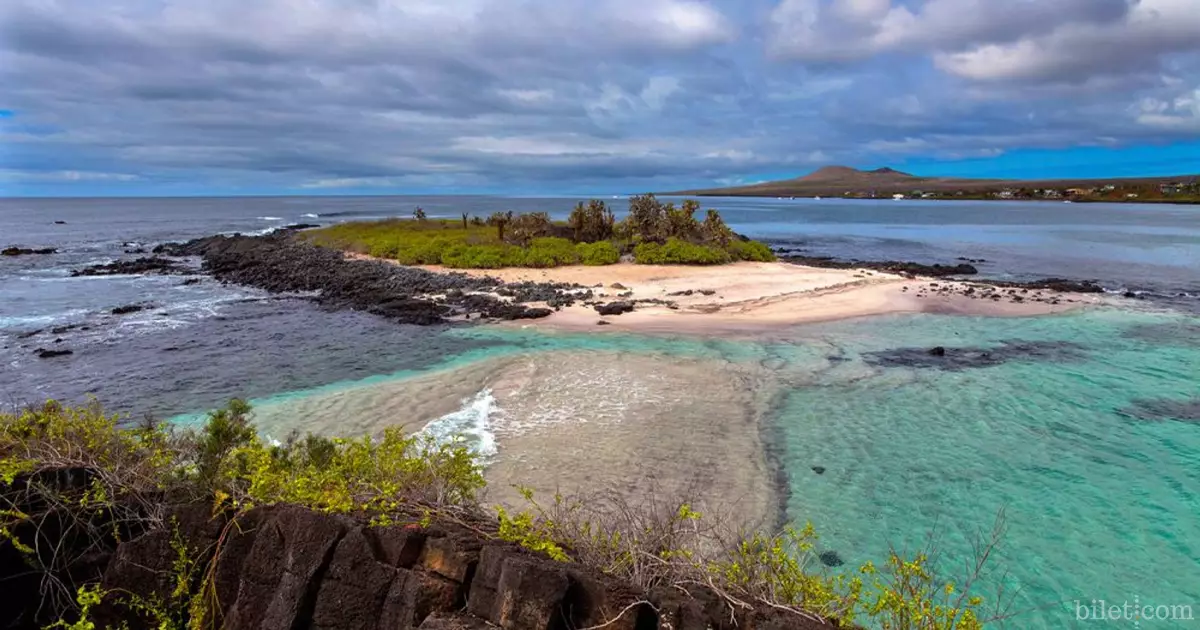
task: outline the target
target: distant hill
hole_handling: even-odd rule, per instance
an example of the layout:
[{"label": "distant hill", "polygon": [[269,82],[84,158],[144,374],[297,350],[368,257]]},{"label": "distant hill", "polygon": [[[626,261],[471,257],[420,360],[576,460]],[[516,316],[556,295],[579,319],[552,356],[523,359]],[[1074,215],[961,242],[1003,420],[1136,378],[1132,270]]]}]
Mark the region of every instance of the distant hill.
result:
[{"label": "distant hill", "polygon": [[826,166],[806,175],[790,179],[744,186],[681,191],[663,194],[703,196],[759,196],[768,197],[791,196],[797,197],[863,195],[889,196],[893,194],[920,191],[930,193],[958,192],[979,193],[1009,189],[1042,189],[1093,188],[1111,184],[1118,187],[1149,186],[1178,181],[1195,181],[1196,175],[1162,177],[1059,180],[1026,180],[974,179],[943,177],[920,177],[889,168],[862,170],[844,166]]}]

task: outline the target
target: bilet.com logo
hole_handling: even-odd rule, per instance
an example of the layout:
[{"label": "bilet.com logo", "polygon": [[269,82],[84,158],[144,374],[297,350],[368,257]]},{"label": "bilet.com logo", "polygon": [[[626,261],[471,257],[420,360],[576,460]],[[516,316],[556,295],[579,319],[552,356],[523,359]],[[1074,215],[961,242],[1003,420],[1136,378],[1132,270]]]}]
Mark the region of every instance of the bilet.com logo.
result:
[{"label": "bilet.com logo", "polygon": [[1156,622],[1190,622],[1195,621],[1193,606],[1189,604],[1153,604],[1141,601],[1140,597],[1136,596],[1132,599],[1119,602],[1103,600],[1075,600],[1075,613],[1077,621],[1116,622],[1132,623],[1132,627],[1139,628],[1143,622],[1151,622],[1148,627],[1170,627]]}]

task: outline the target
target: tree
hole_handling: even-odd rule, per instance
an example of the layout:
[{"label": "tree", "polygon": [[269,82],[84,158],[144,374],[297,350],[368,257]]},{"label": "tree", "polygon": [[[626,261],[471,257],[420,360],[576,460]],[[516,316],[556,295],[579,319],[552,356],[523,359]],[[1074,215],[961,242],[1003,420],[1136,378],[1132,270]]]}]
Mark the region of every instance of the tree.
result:
[{"label": "tree", "polygon": [[728,245],[734,236],[732,231],[724,222],[716,210],[708,209],[705,219],[701,227],[704,239],[710,243],[719,245],[723,247]]},{"label": "tree", "polygon": [[593,199],[588,202],[586,206],[582,202],[578,203],[568,218],[568,223],[573,231],[573,238],[576,242],[589,243],[603,241],[612,238],[614,232],[615,220],[613,213],[603,201]]}]

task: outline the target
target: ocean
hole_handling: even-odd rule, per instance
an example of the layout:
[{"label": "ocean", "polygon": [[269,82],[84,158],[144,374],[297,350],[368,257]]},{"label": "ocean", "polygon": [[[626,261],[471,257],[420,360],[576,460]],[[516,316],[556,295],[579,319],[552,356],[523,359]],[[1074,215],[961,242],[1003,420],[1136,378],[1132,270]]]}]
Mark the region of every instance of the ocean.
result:
[{"label": "ocean", "polygon": [[[324,311],[302,296],[274,296],[205,279],[193,285],[176,276],[71,278],[70,270],[127,256],[124,251],[216,233],[255,233],[296,222],[317,223],[408,215],[419,205],[433,218],[516,210],[566,215],[577,198],[452,197],[0,200],[0,246],[58,247],[59,255],[0,257],[0,397],[9,403],[97,398],[113,410],[189,423],[232,396],[249,397],[272,435],[296,429],[349,434],[432,420],[429,431],[466,435],[504,479],[552,475],[556,484],[636,484],[644,477],[668,475],[672,458],[702,458],[717,472],[703,483],[750,487],[742,434],[761,428],[765,450],[783,473],[777,481],[786,520],[812,523],[846,570],[884,558],[889,547],[915,549],[932,533],[950,574],[1002,511],[1007,529],[980,595],[1001,587],[1014,596],[1013,628],[1084,628],[1075,617],[1076,600],[1200,606],[1200,311],[1200,209],[1161,205],[740,199],[704,199],[738,232],[813,255],[942,263],[975,258],[983,276],[1019,280],[1050,276],[1097,281],[1115,293],[1135,292],[1123,305],[1031,319],[904,315],[805,325],[760,334],[714,338],[659,335],[550,333],[531,327],[415,327],[392,324],[361,313]],[[926,348],[937,346],[979,349],[960,363],[920,361]],[[636,467],[646,454],[626,451],[649,432],[663,437],[648,473]],[[568,473],[528,454],[551,447],[565,458],[592,462]],[[152,310],[113,316],[111,309],[130,303],[152,303]],[[38,359],[37,348],[70,348],[71,356]]]}]

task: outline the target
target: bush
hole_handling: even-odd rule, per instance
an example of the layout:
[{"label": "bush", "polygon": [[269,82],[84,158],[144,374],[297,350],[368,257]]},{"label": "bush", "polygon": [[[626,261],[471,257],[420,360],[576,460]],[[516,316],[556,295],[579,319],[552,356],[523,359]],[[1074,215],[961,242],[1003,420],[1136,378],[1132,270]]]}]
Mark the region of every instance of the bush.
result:
[{"label": "bush", "polygon": [[774,262],[776,257],[770,247],[758,241],[747,241],[735,240],[730,243],[728,249],[732,257],[736,260],[762,262]]},{"label": "bush", "polygon": [[619,262],[620,258],[620,252],[616,246],[610,241],[601,241],[593,243],[580,243],[576,244],[575,248],[582,264],[592,266],[610,265]]},{"label": "bush", "polygon": [[573,244],[570,240],[562,238],[547,237],[533,239],[525,253],[524,267],[546,268],[577,264],[580,257]]},{"label": "bush", "polygon": [[474,245],[456,244],[446,249],[441,256],[441,263],[447,267],[463,269],[497,269],[507,267],[520,267],[525,266],[525,253],[523,249],[515,246],[500,244]]},{"label": "bush", "polygon": [[408,265],[432,265],[441,264],[444,252],[453,245],[453,241],[444,237],[436,237],[408,243],[402,247],[392,258],[401,264]]},{"label": "bush", "polygon": [[666,243],[661,245],[654,243],[641,243],[634,248],[634,257],[636,262],[640,264],[667,264],[708,265],[723,264],[731,261],[730,255],[723,250],[705,245],[699,245],[676,239],[669,239]]},{"label": "bush", "polygon": [[508,241],[521,246],[527,246],[535,239],[552,235],[555,227],[547,214],[543,212],[516,215],[508,220],[507,237]]}]

